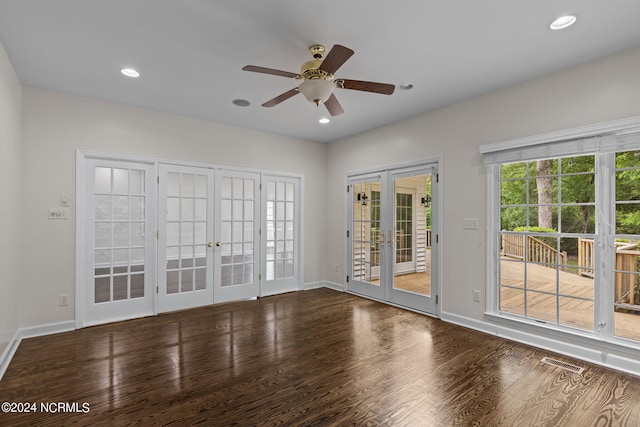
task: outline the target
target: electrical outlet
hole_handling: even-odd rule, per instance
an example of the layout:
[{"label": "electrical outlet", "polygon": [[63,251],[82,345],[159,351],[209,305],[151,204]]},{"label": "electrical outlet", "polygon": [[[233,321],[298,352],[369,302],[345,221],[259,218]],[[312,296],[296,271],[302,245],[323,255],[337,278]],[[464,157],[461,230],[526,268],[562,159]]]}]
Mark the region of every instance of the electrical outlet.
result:
[{"label": "electrical outlet", "polygon": [[60,207],[58,208],[49,208],[48,215],[48,219],[51,220],[67,220],[69,217],[69,208],[67,207]]},{"label": "electrical outlet", "polygon": [[69,295],[67,294],[60,294],[59,297],[59,306],[61,307],[70,305],[69,304]]},{"label": "electrical outlet", "polygon": [[474,290],[473,291],[473,301],[476,302],[480,302],[480,290],[476,290],[478,289]]}]

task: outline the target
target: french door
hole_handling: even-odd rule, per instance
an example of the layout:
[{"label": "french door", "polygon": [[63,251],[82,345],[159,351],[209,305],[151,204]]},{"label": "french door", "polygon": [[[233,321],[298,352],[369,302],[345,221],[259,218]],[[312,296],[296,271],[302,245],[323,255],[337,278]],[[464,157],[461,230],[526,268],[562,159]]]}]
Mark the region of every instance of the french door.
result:
[{"label": "french door", "polygon": [[214,173],[211,169],[161,164],[159,168],[159,186],[158,263],[159,267],[158,288],[158,312],[164,312],[210,304],[213,302],[213,211]]},{"label": "french door", "polygon": [[83,264],[82,285],[78,289],[78,322],[82,326],[146,316],[154,313],[154,285],[155,279],[154,245],[156,225],[155,220],[155,170],[154,165],[134,162],[88,159],[84,169],[84,186],[82,207],[85,227],[84,238],[81,243]]},{"label": "french door", "polygon": [[247,299],[302,289],[301,254],[301,228],[300,177],[275,175],[236,170],[100,158],[78,157],[78,166],[82,178],[77,180],[79,198],[78,253],[78,326],[85,326],[228,301]]},{"label": "french door", "polygon": [[437,296],[439,292],[438,270],[432,267],[438,265],[438,248],[432,234],[438,229],[437,216],[438,184],[436,163],[414,167],[383,170],[373,173],[350,176],[348,180],[349,202],[349,245],[348,249],[350,269],[347,286],[348,291],[400,305],[431,314],[437,314]]},{"label": "french door", "polygon": [[259,243],[260,193],[260,174],[247,172],[218,170],[216,174],[215,235],[217,236],[214,248],[214,302],[224,302],[234,300],[253,298],[259,296],[260,289],[259,285],[260,247]]}]

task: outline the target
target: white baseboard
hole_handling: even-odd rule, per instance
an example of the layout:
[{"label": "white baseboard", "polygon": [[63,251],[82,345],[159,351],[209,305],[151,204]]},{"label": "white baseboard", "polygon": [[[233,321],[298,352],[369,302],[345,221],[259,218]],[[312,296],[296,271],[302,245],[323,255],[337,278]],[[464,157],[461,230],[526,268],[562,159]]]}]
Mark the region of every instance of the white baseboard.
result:
[{"label": "white baseboard", "polygon": [[318,282],[305,283],[304,286],[304,290],[308,290],[313,289],[322,288],[324,287],[340,291],[345,291],[344,286],[340,284],[328,281],[320,281]]},{"label": "white baseboard", "polygon": [[512,328],[506,325],[480,321],[451,313],[443,312],[440,317],[444,321],[525,344],[605,367],[640,376],[640,360],[632,355],[624,354],[634,350],[622,350],[617,346],[606,343],[594,343],[592,339],[587,339],[592,342],[581,344],[586,339],[578,338],[572,339],[565,336],[558,336],[542,335],[538,333],[531,333],[525,330]]},{"label": "white baseboard", "polygon": [[324,287],[336,290],[338,291],[345,292],[346,290],[345,286],[342,284],[337,283],[328,281],[324,281],[323,284]]},{"label": "white baseboard", "polygon": [[0,380],[1,380],[8,367],[10,362],[14,355],[20,343],[20,334],[18,330],[14,335],[8,343],[3,352],[0,356]]},{"label": "white baseboard", "polygon": [[0,380],[1,380],[22,340],[23,339],[30,338],[75,330],[76,326],[75,321],[68,321],[66,322],[62,322],[18,329],[0,357]]}]

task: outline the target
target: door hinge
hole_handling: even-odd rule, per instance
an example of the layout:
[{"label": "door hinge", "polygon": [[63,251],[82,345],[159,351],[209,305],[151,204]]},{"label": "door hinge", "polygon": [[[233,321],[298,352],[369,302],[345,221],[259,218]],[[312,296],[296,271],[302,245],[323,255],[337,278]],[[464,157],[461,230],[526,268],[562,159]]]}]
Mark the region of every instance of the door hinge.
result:
[{"label": "door hinge", "polygon": [[347,274],[346,278],[346,282],[349,283],[349,277]]},{"label": "door hinge", "polygon": [[261,228],[259,228],[258,233],[260,237],[261,235]]},{"label": "door hinge", "polygon": [[435,297],[435,300],[436,306],[439,302],[439,297],[437,294]]},{"label": "door hinge", "polygon": [[436,181],[438,184],[439,180],[439,174],[436,174]]},{"label": "door hinge", "polygon": [[159,239],[159,229],[156,233],[156,238]]},{"label": "door hinge", "polygon": [[259,186],[259,190],[262,191],[262,185],[260,182]]},{"label": "door hinge", "polygon": [[350,185],[347,185],[347,193],[351,192],[350,191]]},{"label": "door hinge", "polygon": [[259,275],[258,279],[261,280],[261,273],[259,273]]},{"label": "door hinge", "polygon": [[440,235],[436,234],[436,243],[439,243],[439,236]]},{"label": "door hinge", "polygon": [[157,182],[159,185],[159,178],[161,177],[157,176]]},{"label": "door hinge", "polygon": [[159,294],[159,288],[157,285],[156,289],[156,293]]},{"label": "door hinge", "polygon": [[346,233],[346,237],[349,238],[350,236],[349,230],[347,230]]}]

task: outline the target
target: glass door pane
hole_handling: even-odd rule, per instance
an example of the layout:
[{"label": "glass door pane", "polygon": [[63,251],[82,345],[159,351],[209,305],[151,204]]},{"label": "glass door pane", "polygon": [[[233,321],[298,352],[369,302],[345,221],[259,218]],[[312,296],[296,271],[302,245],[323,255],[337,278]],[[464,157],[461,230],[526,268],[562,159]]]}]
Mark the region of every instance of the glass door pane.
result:
[{"label": "glass door pane", "polygon": [[393,264],[393,272],[390,277],[389,301],[421,311],[431,313],[436,313],[437,309],[432,287],[434,272],[432,268],[434,257],[432,231],[434,220],[434,201],[438,200],[434,192],[433,178],[435,174],[434,169],[425,167],[390,171],[389,177],[393,190],[393,194],[389,196],[394,204],[392,209],[393,215],[394,238],[393,253],[390,260]]},{"label": "glass door pane", "polygon": [[264,285],[261,290],[261,295],[268,295],[302,289],[299,272],[299,250],[298,246],[299,234],[298,228],[299,216],[299,178],[282,177],[265,175],[264,179],[263,202],[265,213],[263,224],[264,235],[263,239],[264,261]]},{"label": "glass door pane", "polygon": [[385,228],[383,228],[383,207],[381,203],[382,191],[380,177],[376,176],[369,179],[355,181],[350,184],[350,237],[351,245],[349,249],[350,257],[350,282],[347,289],[376,298],[383,298],[385,290],[381,283],[381,264],[385,251]]}]

